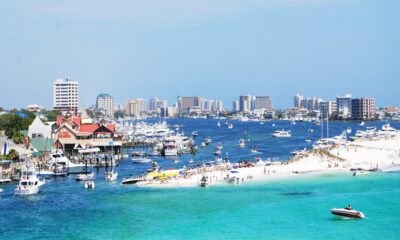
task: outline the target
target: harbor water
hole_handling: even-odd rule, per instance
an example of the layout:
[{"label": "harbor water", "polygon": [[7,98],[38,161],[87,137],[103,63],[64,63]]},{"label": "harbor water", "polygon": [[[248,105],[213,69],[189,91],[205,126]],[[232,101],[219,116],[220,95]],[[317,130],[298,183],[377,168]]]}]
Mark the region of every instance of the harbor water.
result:
[{"label": "harbor water", "polygon": [[[130,159],[125,159],[116,167],[119,179],[115,182],[104,182],[104,168],[96,171],[95,190],[85,190],[83,182],[76,182],[74,174],[64,178],[49,178],[36,196],[20,197],[14,196],[15,183],[0,186],[4,190],[0,195],[0,239],[400,239],[398,232],[400,228],[400,172],[374,173],[353,178],[351,173],[297,176],[289,179],[283,179],[266,182],[246,182],[238,186],[227,185],[221,186],[162,189],[144,188],[120,185],[122,177],[136,176],[142,174],[151,164],[133,164]],[[305,143],[306,139],[315,140],[321,137],[321,126],[306,122],[299,122],[294,125],[284,121],[266,122],[262,125],[258,122],[232,122],[234,126],[232,130],[221,120],[221,127],[217,127],[217,120],[169,119],[168,124],[177,124],[186,126],[182,130],[188,135],[195,130],[199,131],[196,140],[198,146],[207,137],[211,137],[212,143],[204,149],[199,147],[197,154],[178,156],[179,163],[175,163],[175,158],[156,157],[155,159],[162,168],[178,168],[189,165],[190,158],[196,163],[214,160],[214,148],[220,141],[223,145],[222,156],[227,152],[231,162],[258,157],[265,159],[270,158],[276,161],[286,161],[290,156],[291,151],[311,147],[312,143]],[[338,135],[350,126],[354,132],[367,126],[380,126],[386,122],[372,122],[362,126],[355,122],[331,122],[329,126],[329,136]],[[354,208],[363,212],[366,217],[361,220],[335,218],[330,212],[330,208],[342,208],[350,204]],[[292,131],[292,137],[277,139],[270,136],[274,131],[283,129]],[[246,146],[242,149],[238,147],[239,139],[245,139]],[[261,153],[257,155],[249,151],[256,146]],[[395,128],[400,129],[400,123],[392,122]],[[307,132],[312,127],[315,132]],[[326,137],[326,128],[322,133]]]}]

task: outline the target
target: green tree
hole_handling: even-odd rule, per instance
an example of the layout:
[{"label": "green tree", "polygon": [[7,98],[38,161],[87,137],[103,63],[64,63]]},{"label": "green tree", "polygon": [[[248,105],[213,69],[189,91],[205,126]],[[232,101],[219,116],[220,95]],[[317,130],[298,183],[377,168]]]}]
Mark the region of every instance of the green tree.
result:
[{"label": "green tree", "polygon": [[9,138],[11,139],[16,132],[18,132],[23,129],[24,122],[23,118],[11,112],[7,114],[5,114],[0,116],[0,129],[6,130],[5,131],[5,135]]},{"label": "green tree", "polygon": [[15,149],[11,149],[7,155],[7,158],[13,160],[17,159],[19,154]]},{"label": "green tree", "polygon": [[125,116],[125,112],[121,111],[115,111],[114,116],[114,118],[118,119],[119,118],[123,118]]}]

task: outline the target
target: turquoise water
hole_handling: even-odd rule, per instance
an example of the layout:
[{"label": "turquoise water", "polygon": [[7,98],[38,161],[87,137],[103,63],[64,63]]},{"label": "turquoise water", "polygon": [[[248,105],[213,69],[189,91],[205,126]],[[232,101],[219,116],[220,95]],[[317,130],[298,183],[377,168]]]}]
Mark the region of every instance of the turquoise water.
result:
[{"label": "turquoise water", "polygon": [[[27,197],[13,197],[14,184],[2,185],[4,192],[0,194],[0,239],[242,239],[400,239],[399,231],[400,227],[400,173],[376,173],[352,178],[351,173],[314,176],[301,176],[291,179],[268,182],[251,182],[238,186],[218,186],[206,188],[154,189],[139,188],[132,186],[122,186],[118,183],[108,183],[104,181],[103,170],[99,170],[96,182],[96,189],[91,191],[84,190],[83,183],[75,182],[73,177],[51,179],[43,187],[39,195]],[[253,157],[244,149],[237,150],[237,142],[245,128],[252,136],[252,142],[265,152],[262,157],[276,157],[285,160],[288,151],[303,147],[303,139],[307,133],[299,126],[293,129],[293,138],[284,140],[286,144],[278,143],[270,137],[271,127],[248,123],[234,128],[235,132],[215,132],[223,130],[213,130],[215,121],[199,121],[204,125],[196,127],[201,139],[209,135],[216,141],[222,142],[232,161]],[[343,207],[349,204],[363,212],[367,218],[360,220],[344,220],[333,217],[329,210],[333,208]],[[133,174],[138,174],[148,167],[131,163],[126,159],[117,169],[121,178]],[[213,147],[198,151],[197,156],[185,156],[180,159],[183,165],[191,157],[196,161],[212,158]],[[199,122],[191,120],[175,120],[184,122],[189,133],[191,125],[196,126]],[[161,158],[157,160],[164,166],[174,166],[173,160]],[[333,123],[333,129],[348,128],[345,123]],[[316,138],[320,133],[314,132]]]}]

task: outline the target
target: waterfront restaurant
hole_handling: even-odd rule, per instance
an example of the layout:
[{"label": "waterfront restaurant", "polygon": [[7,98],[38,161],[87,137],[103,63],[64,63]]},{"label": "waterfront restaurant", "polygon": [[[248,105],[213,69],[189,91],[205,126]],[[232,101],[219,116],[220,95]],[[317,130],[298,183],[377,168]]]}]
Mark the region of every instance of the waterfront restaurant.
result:
[{"label": "waterfront restaurant", "polygon": [[62,149],[65,153],[74,154],[78,152],[78,150],[85,149],[92,147],[98,147],[103,152],[109,152],[112,150],[116,154],[120,154],[122,143],[122,137],[115,133],[115,124],[107,124],[104,122],[93,124],[94,123],[87,124],[83,124],[80,117],[74,117],[66,116],[57,118],[57,127],[54,133],[55,147]]}]

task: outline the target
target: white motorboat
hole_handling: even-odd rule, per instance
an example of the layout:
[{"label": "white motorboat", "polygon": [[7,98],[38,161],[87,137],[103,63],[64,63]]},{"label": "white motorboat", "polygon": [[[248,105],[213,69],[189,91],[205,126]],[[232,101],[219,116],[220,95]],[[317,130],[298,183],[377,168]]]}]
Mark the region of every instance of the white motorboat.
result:
[{"label": "white motorboat", "polygon": [[293,157],[300,157],[307,153],[307,149],[305,148],[301,150],[298,150],[290,152]]},{"label": "white motorboat", "polygon": [[0,192],[3,192],[3,189],[0,188]]},{"label": "white motorboat", "polygon": [[363,213],[355,210],[354,209],[342,208],[336,209],[338,208],[334,208],[330,210],[332,214],[338,216],[342,217],[355,218],[363,218],[365,217]]},{"label": "white motorboat", "polygon": [[148,163],[152,161],[151,159],[143,157],[140,157],[136,158],[132,158],[132,162],[135,163]]},{"label": "white motorboat", "polygon": [[363,126],[365,125],[365,122],[361,121],[363,122],[359,122],[361,123],[358,125]]},{"label": "white motorboat", "polygon": [[85,189],[94,189],[95,188],[95,184],[94,181],[86,181],[85,184]]},{"label": "white motorboat", "polygon": [[21,174],[20,180],[15,190],[15,195],[30,195],[38,193],[41,186],[45,184],[45,180],[40,180],[37,176],[36,169],[32,166],[27,166],[22,169]]},{"label": "white motorboat", "polygon": [[228,127],[228,129],[232,129],[233,128],[233,124],[229,124]]},{"label": "white motorboat", "polygon": [[202,142],[200,147],[203,148],[204,148],[208,145],[204,142]]},{"label": "white motorboat", "polygon": [[221,153],[221,151],[217,146],[214,152],[214,155],[220,155]]},{"label": "white motorboat", "polygon": [[245,142],[244,139],[240,139],[239,142],[239,147],[244,147],[245,146]]},{"label": "white motorboat", "polygon": [[221,126],[219,121],[218,120],[217,126],[220,127]]},{"label": "white motorboat", "polygon": [[311,128],[306,131],[310,132],[314,132],[314,129]]},{"label": "white motorboat", "polygon": [[311,143],[311,140],[310,139],[306,139],[305,142],[307,143]]},{"label": "white motorboat", "polygon": [[113,170],[111,171],[109,171],[105,172],[105,180],[108,181],[114,181],[116,180],[118,176],[118,172],[117,172]]},{"label": "white motorboat", "polygon": [[264,125],[264,121],[262,121],[261,120],[260,125]]},{"label": "white motorboat", "polygon": [[272,124],[272,127],[275,127],[276,125],[277,124]]},{"label": "white motorboat", "polygon": [[348,127],[346,131],[348,133],[346,134],[351,134],[352,130],[351,127]]},{"label": "white motorboat", "polygon": [[122,185],[126,185],[135,184],[146,181],[146,179],[142,177],[136,177],[138,178],[132,177],[130,178],[123,178],[122,182],[121,183]]},{"label": "white motorboat", "polygon": [[193,137],[197,137],[198,135],[197,131],[193,131],[192,134]]},{"label": "white motorboat", "polygon": [[211,138],[209,137],[207,137],[204,142],[206,145],[207,145],[212,142]]},{"label": "white motorboat", "polygon": [[291,137],[291,132],[290,130],[286,131],[283,128],[282,130],[278,130],[273,133],[272,136],[279,138],[280,137]]},{"label": "white motorboat", "polygon": [[353,176],[365,175],[371,173],[368,171],[361,170],[357,170],[353,172]]},{"label": "white motorboat", "polygon": [[93,172],[89,173],[87,173],[77,174],[76,179],[76,181],[85,181],[94,180],[95,178],[95,176]]},{"label": "white motorboat", "polygon": [[50,154],[51,158],[50,166],[57,166],[56,172],[57,171],[61,169],[68,169],[70,173],[79,172],[81,172],[85,167],[85,165],[83,164],[75,164],[70,161],[62,152],[57,152]]}]

